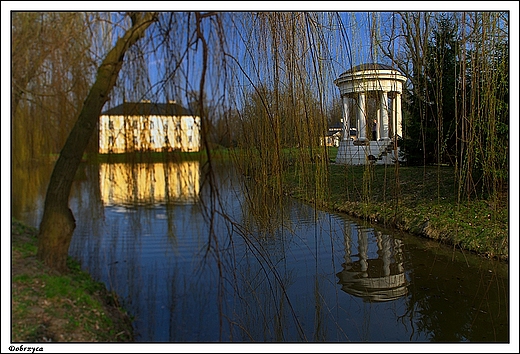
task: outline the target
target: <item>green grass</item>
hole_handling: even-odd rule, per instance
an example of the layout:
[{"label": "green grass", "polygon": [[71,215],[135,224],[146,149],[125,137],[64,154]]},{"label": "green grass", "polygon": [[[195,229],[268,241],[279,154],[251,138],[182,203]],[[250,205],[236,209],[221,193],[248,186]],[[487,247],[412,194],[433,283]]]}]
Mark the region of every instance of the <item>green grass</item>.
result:
[{"label": "green grass", "polygon": [[37,239],[37,230],[26,226],[13,218],[12,223],[12,309],[12,335],[13,341],[39,341],[44,337],[59,341],[99,341],[103,342],[124,341],[132,341],[132,329],[129,316],[122,309],[117,306],[117,298],[106,290],[104,284],[94,281],[88,273],[82,271],[79,263],[69,258],[68,263],[69,271],[65,274],[59,274],[43,265],[36,259]]}]

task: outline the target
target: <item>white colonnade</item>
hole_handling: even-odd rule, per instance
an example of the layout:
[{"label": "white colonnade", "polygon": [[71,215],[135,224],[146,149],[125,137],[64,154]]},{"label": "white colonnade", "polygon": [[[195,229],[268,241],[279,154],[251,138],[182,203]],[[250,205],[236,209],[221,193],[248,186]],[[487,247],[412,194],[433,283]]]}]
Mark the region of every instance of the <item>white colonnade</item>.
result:
[{"label": "white colonnade", "polygon": [[[340,142],[336,163],[349,164],[364,164],[368,161],[381,161],[375,163],[394,163],[398,152],[395,150],[394,159],[386,158],[386,151],[391,148],[391,143],[402,136],[402,124],[401,101],[402,91],[406,78],[398,71],[386,65],[380,64],[364,64],[355,67],[341,75],[334,83],[339,87],[343,105],[343,138]],[[371,114],[367,106],[368,99],[376,100],[377,112]],[[355,127],[356,135],[352,136],[350,131]]]}]

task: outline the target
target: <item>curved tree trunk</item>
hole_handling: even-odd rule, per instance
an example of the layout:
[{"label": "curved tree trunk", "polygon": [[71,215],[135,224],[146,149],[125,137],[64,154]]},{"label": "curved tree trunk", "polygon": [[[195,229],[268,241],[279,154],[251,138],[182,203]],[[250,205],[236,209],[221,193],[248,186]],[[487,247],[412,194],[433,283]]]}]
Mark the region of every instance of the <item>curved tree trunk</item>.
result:
[{"label": "curved tree trunk", "polygon": [[123,62],[126,51],[142,37],[155,18],[155,13],[132,14],[132,27],[116,43],[107,55],[98,69],[96,79],[87,97],[77,120],[64,146],[56,163],[48,185],[43,214],[39,229],[38,250],[37,255],[39,259],[52,268],[59,271],[67,270],[66,262],[70,243],[75,227],[75,220],[73,214],[68,205],[69,196],[74,177],[86,147],[96,127],[99,116],[104,105],[108,99],[110,92],[114,86]]}]

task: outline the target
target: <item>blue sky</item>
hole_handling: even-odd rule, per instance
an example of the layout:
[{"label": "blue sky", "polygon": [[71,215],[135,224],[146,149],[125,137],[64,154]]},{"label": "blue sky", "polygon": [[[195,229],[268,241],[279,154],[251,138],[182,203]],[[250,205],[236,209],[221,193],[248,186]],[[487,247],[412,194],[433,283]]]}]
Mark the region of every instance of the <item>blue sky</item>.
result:
[{"label": "blue sky", "polygon": [[[334,91],[332,81],[353,65],[357,65],[372,60],[370,53],[370,37],[368,27],[369,21],[372,15],[368,12],[345,12],[339,13],[345,30],[342,35],[339,30],[330,32],[327,39],[333,42],[329,47],[325,61],[329,67],[330,76],[329,80]],[[193,49],[188,52],[192,61],[186,61],[181,65],[182,71],[178,85],[184,97],[175,97],[186,105],[187,91],[198,91],[201,72],[201,43],[198,43],[197,50]],[[224,25],[226,32],[226,40],[231,46],[230,50],[238,62],[240,66],[257,65],[256,58],[247,55],[246,45],[251,46],[252,50],[256,50],[257,43],[244,43],[244,38],[239,36],[244,34],[248,29],[235,29],[230,21]],[[223,74],[221,68],[209,67],[207,74],[207,81],[206,91],[209,98],[214,98],[214,95],[220,96],[221,94],[219,86],[214,79]],[[173,58],[155,57],[150,60],[148,65],[153,82],[157,82],[159,77],[164,73],[164,65],[166,60],[170,60]],[[249,66],[247,74],[254,81],[261,79],[265,73],[261,72],[260,76],[256,76]],[[179,38],[178,47],[183,51],[186,47],[186,38]],[[209,21],[205,21],[204,33],[209,38],[210,28],[206,27]],[[246,88],[249,84],[248,80],[243,78],[243,83]],[[235,20],[240,21],[240,15],[236,13]],[[209,43],[209,47],[216,47],[215,43]],[[184,34],[193,33],[192,28]],[[237,65],[232,65],[235,69],[239,72]],[[166,65],[173,66],[171,61]],[[269,70],[269,65],[263,68]],[[342,47],[337,47],[338,42]],[[229,17],[225,20],[231,21]],[[228,58],[229,63],[233,61]],[[231,74],[233,70],[226,73]]]}]

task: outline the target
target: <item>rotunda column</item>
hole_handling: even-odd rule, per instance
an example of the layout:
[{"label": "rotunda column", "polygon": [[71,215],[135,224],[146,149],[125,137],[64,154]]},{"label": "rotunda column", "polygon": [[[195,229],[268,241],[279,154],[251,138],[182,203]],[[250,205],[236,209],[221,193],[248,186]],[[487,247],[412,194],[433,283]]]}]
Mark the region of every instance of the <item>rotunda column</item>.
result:
[{"label": "rotunda column", "polygon": [[389,140],[389,129],[388,108],[388,93],[385,91],[381,91],[380,103],[381,121],[380,123],[381,127],[381,140]]},{"label": "rotunda column", "polygon": [[401,95],[398,91],[397,93],[396,91],[394,100],[395,102],[395,112],[394,112],[396,124],[394,128],[395,133],[393,134],[399,135],[397,136],[402,137],[402,122],[401,101]]},{"label": "rotunda column", "polygon": [[351,242],[352,244],[352,237],[351,224],[346,222],[345,223],[344,245],[345,247],[345,255],[344,260],[345,258],[345,263],[348,268],[344,268],[347,269],[351,269],[352,267],[352,258],[351,260],[352,247]]},{"label": "rotunda column", "polygon": [[368,277],[369,262],[368,255],[368,235],[367,231],[364,230],[366,229],[360,229],[358,235],[358,248],[360,268],[361,272],[362,272],[361,276],[365,278]]},{"label": "rotunda column", "polygon": [[368,140],[366,136],[366,124],[367,126],[365,109],[366,101],[365,94],[364,92],[360,92],[359,94],[358,92],[358,103],[357,108],[358,106],[357,118],[358,140],[361,141],[366,141]]},{"label": "rotunda column", "polygon": [[350,98],[347,96],[342,96],[343,108],[343,138],[341,138],[345,141],[349,140],[350,134]]}]

